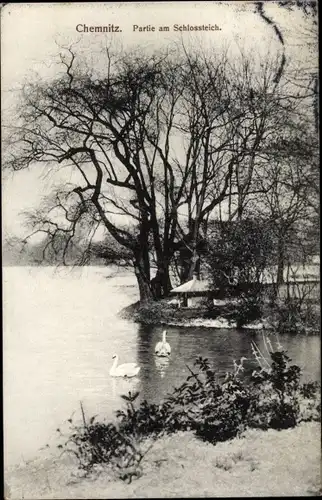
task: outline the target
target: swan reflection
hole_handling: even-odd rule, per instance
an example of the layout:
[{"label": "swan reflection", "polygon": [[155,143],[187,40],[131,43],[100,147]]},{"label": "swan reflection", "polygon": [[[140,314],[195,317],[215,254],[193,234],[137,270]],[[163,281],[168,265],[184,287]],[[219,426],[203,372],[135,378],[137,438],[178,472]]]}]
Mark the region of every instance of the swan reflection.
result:
[{"label": "swan reflection", "polygon": [[167,357],[159,357],[155,356],[154,358],[155,364],[157,370],[160,374],[161,378],[164,378],[165,374],[170,362],[170,359]]},{"label": "swan reflection", "polygon": [[132,392],[137,389],[139,382],[140,381],[136,378],[111,378],[111,387],[113,399],[122,395],[127,395],[130,391]]}]

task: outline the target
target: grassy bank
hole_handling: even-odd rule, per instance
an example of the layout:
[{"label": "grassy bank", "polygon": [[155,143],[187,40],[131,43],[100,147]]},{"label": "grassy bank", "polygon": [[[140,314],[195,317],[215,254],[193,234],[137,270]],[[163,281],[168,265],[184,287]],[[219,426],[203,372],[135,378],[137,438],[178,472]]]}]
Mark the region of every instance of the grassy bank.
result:
[{"label": "grassy bank", "polygon": [[101,473],[90,480],[73,477],[76,472],[76,464],[71,457],[65,456],[55,460],[36,460],[22,467],[12,469],[6,473],[6,482],[10,490],[5,498],[20,499],[119,498],[186,497],[237,496],[235,497],[291,495],[318,496],[320,488],[320,453],[321,431],[320,424],[316,422],[301,423],[297,428],[280,431],[271,429],[267,431],[257,430],[248,430],[239,437],[227,442],[219,443],[215,446],[199,440],[190,432],[180,432],[172,436],[165,436],[156,441],[143,462],[143,473],[141,477],[129,484],[116,480],[110,470],[102,468]]},{"label": "grassy bank", "polygon": [[167,325],[190,326],[198,326],[198,322],[205,326],[210,326],[219,328],[223,327],[236,327],[236,325],[227,313],[226,309],[220,308],[214,308],[214,312],[210,318],[207,307],[199,307],[179,308],[167,299],[163,299],[158,301],[145,304],[141,304],[137,302],[125,308],[120,312],[120,316],[125,319],[131,320],[142,324],[151,325]]},{"label": "grassy bank", "polygon": [[243,378],[243,359],[235,367],[234,372],[218,378],[207,359],[197,358],[193,367],[188,367],[190,374],[182,385],[176,388],[158,405],[145,401],[137,402],[138,392],[122,396],[125,402],[124,408],[116,412],[117,422],[97,421],[95,416],[86,415],[81,403],[81,422],[67,419],[68,430],[58,429],[58,443],[52,459],[38,460],[6,471],[7,498],[116,498],[133,497],[291,495],[315,495],[319,488],[320,426],[320,388],[315,382],[300,384],[301,369],[291,363],[285,352],[271,352],[271,362],[263,367],[264,359],[254,345],[254,355],[258,362],[258,369],[254,371],[250,380]]}]

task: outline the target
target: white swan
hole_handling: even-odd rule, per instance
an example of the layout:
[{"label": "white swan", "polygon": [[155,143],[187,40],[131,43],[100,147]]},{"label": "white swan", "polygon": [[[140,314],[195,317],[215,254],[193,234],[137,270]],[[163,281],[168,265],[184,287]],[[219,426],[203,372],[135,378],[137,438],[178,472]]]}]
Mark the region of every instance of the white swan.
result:
[{"label": "white swan", "polygon": [[162,334],[162,341],[158,342],[156,345],[155,349],[155,353],[157,356],[164,357],[169,356],[171,353],[171,348],[169,343],[167,342],[166,341],[166,336],[167,332],[165,329]]},{"label": "white swan", "polygon": [[118,360],[118,355],[114,354],[112,358],[114,361],[112,368],[110,370],[110,375],[113,377],[126,377],[128,378],[136,376],[139,372],[140,371],[140,367],[135,363],[127,363],[117,366]]}]

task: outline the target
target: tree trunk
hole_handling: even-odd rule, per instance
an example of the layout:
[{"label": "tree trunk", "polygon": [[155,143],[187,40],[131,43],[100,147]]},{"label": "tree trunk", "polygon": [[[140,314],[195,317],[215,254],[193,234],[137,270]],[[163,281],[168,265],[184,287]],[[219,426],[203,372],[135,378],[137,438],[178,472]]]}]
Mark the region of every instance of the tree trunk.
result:
[{"label": "tree trunk", "polygon": [[188,262],[188,263],[184,261],[182,264],[181,268],[180,279],[180,283],[182,284],[188,281],[190,266],[190,262]]},{"label": "tree trunk", "polygon": [[159,270],[158,269],[155,276],[151,281],[151,288],[154,299],[157,300],[161,298],[162,296],[162,287],[161,278]]},{"label": "tree trunk", "polygon": [[188,279],[189,280],[193,279],[194,274],[197,273],[199,278],[199,272],[200,267],[198,266],[199,258],[196,248],[194,247],[193,249],[193,253],[191,261],[190,266],[189,272]]},{"label": "tree trunk", "polygon": [[148,280],[147,279],[141,262],[136,261],[134,268],[138,284],[140,296],[140,302],[143,303],[153,301],[153,296],[150,285],[150,281]]},{"label": "tree trunk", "polygon": [[244,190],[242,186],[238,184],[237,206],[237,220],[240,221],[241,221],[243,217],[244,207]]},{"label": "tree trunk", "polygon": [[167,297],[169,294],[172,288],[169,270],[169,265],[167,262],[165,266],[164,265],[164,270],[162,275],[163,281],[162,279],[163,297]]},{"label": "tree trunk", "polygon": [[243,201],[241,195],[239,195],[238,198],[238,202],[237,219],[239,221],[243,220],[242,219],[244,209],[243,205]]},{"label": "tree trunk", "polygon": [[287,264],[286,285],[287,297],[288,302],[290,299],[290,279],[289,281],[290,275],[291,265],[289,261],[288,260]]},{"label": "tree trunk", "polygon": [[284,237],[283,235],[279,235],[278,242],[278,257],[277,255],[278,260],[277,267],[277,287],[284,283],[284,275],[283,277],[285,263],[284,246]]},{"label": "tree trunk", "polygon": [[135,254],[134,265],[134,269],[138,284],[140,296],[140,302],[142,303],[151,301],[154,299],[153,294],[151,289],[150,278],[150,265],[149,258],[148,249],[143,246],[139,248]]},{"label": "tree trunk", "polygon": [[172,287],[170,277],[169,268],[169,264],[166,259],[162,259],[161,263],[158,263],[158,267],[156,275],[151,281],[152,290],[154,295],[155,299],[159,299],[168,296]]}]

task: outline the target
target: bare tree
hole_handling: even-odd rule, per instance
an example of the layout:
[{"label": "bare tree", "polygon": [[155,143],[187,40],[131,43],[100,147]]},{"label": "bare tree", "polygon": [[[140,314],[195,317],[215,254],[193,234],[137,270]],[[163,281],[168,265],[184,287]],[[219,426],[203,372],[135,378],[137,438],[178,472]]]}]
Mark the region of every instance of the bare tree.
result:
[{"label": "bare tree", "polygon": [[[142,162],[141,152],[148,124],[150,108],[156,99],[155,89],[158,72],[158,60],[134,54],[116,61],[107,49],[106,55],[107,67],[105,78],[97,78],[93,72],[82,71],[81,65],[77,65],[75,53],[70,48],[67,55],[61,55],[61,61],[66,73],[48,86],[39,82],[25,85],[18,116],[18,125],[12,128],[10,156],[7,164],[15,170],[31,167],[40,162],[57,169],[60,164],[68,165],[78,176],[76,185],[70,186],[64,194],[64,202],[61,201],[60,193],[56,193],[47,210],[42,209],[32,216],[30,221],[36,232],[44,232],[49,236],[48,244],[55,253],[60,247],[64,263],[69,248],[74,244],[77,229],[85,217],[91,219],[90,226],[103,225],[116,241],[132,253],[135,272],[139,283],[141,300],[151,299],[150,281],[149,236],[151,225],[148,209],[150,199],[149,188],[152,179],[144,170],[147,159]],[[65,215],[59,222],[46,216],[57,208]],[[132,226],[130,231],[124,224],[115,222],[115,216],[126,216],[126,225]],[[122,190],[120,196],[116,189]]]},{"label": "bare tree", "polygon": [[[72,49],[65,50],[59,57],[64,73],[48,84],[38,81],[24,86],[15,124],[10,127],[10,139],[5,153],[6,165],[14,170],[34,168],[40,163],[45,164],[48,171],[66,168],[72,173],[72,182],[56,188],[51,196],[28,217],[31,234],[44,233],[43,258],[56,260],[68,265],[73,262],[86,264],[94,247],[103,254],[105,249],[94,244],[97,233],[103,228],[115,242],[115,254],[110,247],[106,249],[110,259],[123,256],[134,268],[142,302],[168,295],[171,288],[170,271],[176,252],[185,246],[189,254],[187,278],[195,271],[202,234],[206,237],[208,220],[223,200],[237,196],[237,213],[240,218],[250,195],[259,190],[270,191],[270,186],[258,172],[271,160],[270,144],[285,126],[285,117],[294,111],[294,102],[288,98],[286,89],[274,80],[274,61],[255,68],[244,55],[240,61],[232,64],[226,53],[215,57],[202,53],[190,54],[183,46],[180,53],[169,50],[148,55],[138,51],[112,54],[108,48],[105,54],[106,65],[102,75],[85,65]],[[156,275],[151,281],[151,263],[156,266]]]}]

